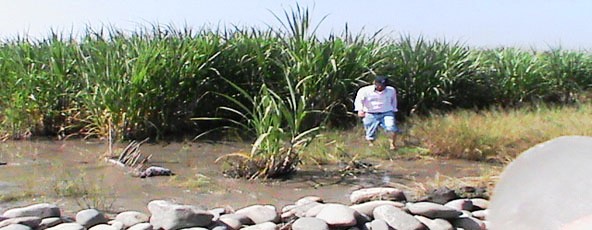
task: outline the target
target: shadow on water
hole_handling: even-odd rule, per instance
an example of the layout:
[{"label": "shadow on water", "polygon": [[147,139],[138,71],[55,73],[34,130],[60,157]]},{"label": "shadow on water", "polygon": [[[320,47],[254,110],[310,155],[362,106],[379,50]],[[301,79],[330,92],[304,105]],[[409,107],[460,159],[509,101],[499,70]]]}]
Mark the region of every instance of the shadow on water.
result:
[{"label": "shadow on water", "polygon": [[[269,181],[247,181],[240,179],[225,178],[222,174],[222,164],[214,162],[222,155],[248,149],[248,144],[227,142],[213,143],[196,143],[142,144],[141,152],[153,155],[149,165],[157,165],[171,169],[177,175],[170,177],[152,177],[143,179],[132,176],[127,170],[104,161],[108,147],[104,143],[79,140],[58,141],[38,140],[37,141],[15,142],[10,141],[0,143],[0,161],[8,164],[0,167],[0,209],[4,209],[22,204],[45,202],[57,203],[65,210],[75,211],[83,208],[92,207],[115,212],[127,210],[147,211],[146,204],[153,199],[165,199],[186,204],[199,205],[206,208],[223,207],[238,208],[253,204],[271,204],[279,207],[289,204],[306,195],[320,196],[327,202],[349,203],[349,195],[354,188],[389,185],[409,186],[432,178],[437,174],[454,177],[479,176],[481,166],[476,162],[453,160],[396,160],[377,162],[372,162],[373,167],[359,170],[343,170],[344,165],[305,166],[289,179]],[[116,146],[115,151],[120,151],[126,146]]]}]

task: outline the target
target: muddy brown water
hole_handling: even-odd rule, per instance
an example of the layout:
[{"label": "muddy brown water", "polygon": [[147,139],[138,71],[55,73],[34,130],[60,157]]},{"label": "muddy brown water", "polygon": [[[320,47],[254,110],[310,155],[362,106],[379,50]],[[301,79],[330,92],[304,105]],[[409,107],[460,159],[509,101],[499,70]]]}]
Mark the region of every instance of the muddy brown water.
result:
[{"label": "muddy brown water", "polygon": [[[436,175],[455,177],[478,176],[490,166],[484,163],[456,160],[396,160],[372,162],[375,167],[373,171],[355,174],[345,174],[338,171],[345,165],[303,166],[291,179],[268,181],[248,181],[241,179],[226,178],[222,174],[222,164],[214,161],[219,157],[226,154],[248,149],[248,144],[230,142],[206,143],[187,143],[145,144],[140,147],[143,154],[152,154],[150,165],[162,166],[172,170],[177,175],[172,177],[152,177],[143,179],[131,176],[127,170],[107,162],[103,159],[108,148],[105,143],[80,140],[57,141],[43,140],[34,141],[9,141],[0,143],[0,162],[8,163],[0,167],[0,195],[5,198],[0,205],[0,211],[13,207],[42,202],[56,203],[64,210],[74,212],[92,205],[114,212],[129,210],[147,211],[146,204],[153,199],[164,199],[185,204],[198,205],[205,208],[228,207],[236,209],[253,204],[271,204],[279,208],[307,195],[320,196],[327,202],[349,203],[349,196],[353,188],[385,185],[412,186],[434,179]],[[83,197],[85,191],[92,191],[94,195]],[[121,150],[124,146],[116,146],[115,150]]]}]

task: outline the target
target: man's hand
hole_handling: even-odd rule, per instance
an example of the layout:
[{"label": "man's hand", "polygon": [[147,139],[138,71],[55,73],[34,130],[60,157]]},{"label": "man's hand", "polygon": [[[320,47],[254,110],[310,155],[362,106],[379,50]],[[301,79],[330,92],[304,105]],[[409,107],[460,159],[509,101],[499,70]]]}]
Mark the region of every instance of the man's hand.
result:
[{"label": "man's hand", "polygon": [[358,111],[358,117],[363,118],[365,117],[366,113],[363,111]]}]

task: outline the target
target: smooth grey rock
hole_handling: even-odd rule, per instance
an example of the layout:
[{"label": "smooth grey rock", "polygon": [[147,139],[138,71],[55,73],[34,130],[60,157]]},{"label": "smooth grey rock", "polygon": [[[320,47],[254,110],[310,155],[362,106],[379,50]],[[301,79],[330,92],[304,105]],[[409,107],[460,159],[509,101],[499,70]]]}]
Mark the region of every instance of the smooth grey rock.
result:
[{"label": "smooth grey rock", "polygon": [[209,226],[208,225],[208,229],[213,230],[234,230],[234,228],[232,228],[228,225],[224,223],[219,220],[214,222]]},{"label": "smooth grey rock", "polygon": [[306,196],[302,198],[301,198],[295,202],[296,207],[297,206],[304,205],[310,203],[323,203],[323,199],[321,197],[315,196]]},{"label": "smooth grey rock", "polygon": [[278,223],[280,219],[280,217],[275,207],[271,205],[253,205],[251,206],[245,207],[236,211],[237,214],[242,214],[248,217],[256,224],[264,223],[265,222],[269,222]]},{"label": "smooth grey rock", "polygon": [[[222,226],[215,226],[208,229],[211,230],[234,230],[225,225]],[[205,228],[207,229],[209,228],[207,228]]]},{"label": "smooth grey rock", "polygon": [[[305,217],[308,211],[315,207],[323,204],[315,202],[312,202],[301,205],[299,205],[290,210],[289,213],[293,213],[294,216],[299,217]],[[320,212],[320,209],[319,210]]]},{"label": "smooth grey rock", "polygon": [[323,220],[318,218],[312,217],[302,217],[304,218],[300,218],[293,223],[291,227],[292,227],[292,230],[329,230],[329,225]]},{"label": "smooth grey rock", "polygon": [[243,223],[238,219],[231,216],[226,215],[222,215],[219,220],[219,221],[223,223],[232,229],[240,229],[243,225]]},{"label": "smooth grey rock", "polygon": [[28,226],[20,224],[10,224],[10,225],[0,228],[2,230],[31,230],[33,229]]},{"label": "smooth grey rock", "polygon": [[208,210],[210,212],[214,214],[215,215],[222,216],[220,215],[228,214],[229,212],[229,210],[225,208],[219,207],[220,208],[216,208]]},{"label": "smooth grey rock", "polygon": [[488,210],[479,210],[472,212],[472,216],[478,219],[482,220],[486,220],[488,215]]},{"label": "smooth grey rock", "polygon": [[232,213],[230,214],[226,214],[221,216],[220,219],[225,218],[232,218],[238,220],[241,224],[246,225],[253,225],[254,223],[250,218],[245,215],[236,213]]},{"label": "smooth grey rock", "polygon": [[460,218],[473,217],[472,212],[471,212],[464,210],[460,212],[463,214],[457,218]]},{"label": "smooth grey rock", "polygon": [[76,222],[85,227],[85,228],[89,228],[96,225],[101,224],[106,224],[108,220],[106,218],[101,212],[95,209],[85,209],[87,210],[82,210],[77,213],[76,216]]},{"label": "smooth grey rock", "polygon": [[368,222],[364,224],[364,229],[368,230],[372,230],[372,223],[370,222]]},{"label": "smooth grey rock", "polygon": [[282,214],[288,212],[292,211],[293,209],[297,207],[298,206],[293,204],[291,205],[287,205],[283,207],[282,206],[281,212]]},{"label": "smooth grey rock", "polygon": [[111,225],[107,224],[100,224],[96,225],[90,228],[89,230],[117,230],[116,228]]},{"label": "smooth grey rock", "polygon": [[85,229],[84,226],[81,225],[77,223],[64,223],[57,225],[53,227],[46,229],[47,230],[83,230]]},{"label": "smooth grey rock", "polygon": [[36,204],[24,207],[10,209],[4,212],[2,216],[11,218],[20,217],[31,216],[35,216],[40,218],[55,217],[59,217],[61,214],[60,209],[56,205],[45,203],[39,203],[41,204]]},{"label": "smooth grey rock", "polygon": [[120,222],[123,224],[124,228],[128,228],[132,226],[140,223],[144,223],[149,221],[149,216],[143,213],[136,211],[126,211],[120,213],[116,215],[115,220]]},{"label": "smooth grey rock", "polygon": [[140,223],[136,224],[128,228],[127,230],[153,230],[153,226],[151,224],[147,223]]},{"label": "smooth grey rock", "polygon": [[372,188],[366,188],[354,191],[350,195],[350,202],[353,204],[365,202],[373,200],[381,200],[402,201],[406,201],[406,197],[404,193],[400,190],[395,188],[387,187],[376,187]]},{"label": "smooth grey rock", "polygon": [[467,230],[482,230],[486,229],[486,228],[485,224],[481,221],[475,218],[471,217],[464,217],[466,218],[461,218],[453,220],[451,220],[452,225],[457,228],[461,228]]},{"label": "smooth grey rock", "polygon": [[58,217],[47,217],[49,218],[44,218],[42,219],[40,224],[39,225],[39,229],[44,229],[56,226],[57,225],[63,223],[63,222],[62,218]]},{"label": "smooth grey rock", "polygon": [[283,212],[280,214],[280,218],[282,222],[291,222],[289,221],[297,218],[294,211],[290,210],[291,211]]},{"label": "smooth grey rock", "polygon": [[385,220],[380,219],[376,219],[370,222],[370,229],[375,230],[390,230],[392,229]]},{"label": "smooth grey rock", "polygon": [[489,205],[489,201],[485,199],[481,198],[472,198],[471,201],[473,204],[473,210],[470,211],[474,211],[478,209],[484,210],[482,209],[488,209]]},{"label": "smooth grey rock", "polygon": [[72,223],[76,222],[74,218],[73,217],[65,216],[61,216],[60,218],[62,221],[62,223]]},{"label": "smooth grey rock", "polygon": [[27,226],[34,229],[38,228],[41,222],[41,218],[37,217],[31,216],[29,217],[19,217],[8,219],[1,221],[0,222],[0,228],[5,227],[12,224],[19,224]]},{"label": "smooth grey rock", "polygon": [[415,218],[411,215],[405,212],[398,208],[394,207],[390,205],[384,205],[375,208],[373,214],[376,219],[380,219],[385,221],[393,228],[399,230],[424,230],[425,226]]},{"label": "smooth grey rock", "polygon": [[455,230],[455,229],[449,221],[442,219],[432,219],[422,216],[416,215],[418,216],[413,216],[417,219],[423,224],[430,230]]},{"label": "smooth grey rock", "polygon": [[458,199],[447,202],[446,204],[443,205],[460,211],[463,210],[471,211],[474,209],[472,201],[469,199]]},{"label": "smooth grey rock", "polygon": [[[484,229],[491,229],[489,228],[490,224],[489,221],[483,220],[482,222],[485,227]],[[567,224],[562,230],[577,230],[575,229],[571,229],[567,228]],[[587,223],[586,227],[592,226],[592,222],[588,222],[590,223]],[[581,230],[583,229],[578,229]]]},{"label": "smooth grey rock", "polygon": [[368,216],[364,214],[362,214],[356,211],[354,214],[356,219],[356,226],[365,226],[365,223],[370,222],[374,219],[373,218]]},{"label": "smooth grey rock", "polygon": [[195,227],[206,227],[211,223],[214,216],[213,214],[195,206],[175,204],[164,200],[154,200],[148,203],[148,208],[151,214],[150,223],[154,229],[176,230],[177,229]]},{"label": "smooth grey rock", "polygon": [[366,215],[370,217],[373,217],[373,211],[376,207],[384,205],[390,205],[399,208],[403,208],[406,206],[403,203],[394,201],[382,201],[378,200],[380,201],[371,201],[359,204],[351,205],[350,208],[351,208],[362,214]]},{"label": "smooth grey rock", "polygon": [[536,145],[521,154],[507,166],[501,174],[494,190],[490,203],[488,220],[493,230],[510,229],[528,230],[533,229],[558,229],[562,226],[592,213],[592,207],[588,201],[592,201],[592,194],[590,190],[592,182],[589,178],[592,172],[592,137],[584,136],[564,136]]},{"label": "smooth grey rock", "polygon": [[277,224],[276,224],[272,222],[265,222],[263,223],[258,224],[250,226],[248,226],[241,229],[243,230],[277,230],[278,228]]},{"label": "smooth grey rock", "polygon": [[120,230],[124,229],[124,227],[123,223],[120,222],[115,220],[112,220],[107,223],[109,224],[115,228],[116,230]]},{"label": "smooth grey rock", "polygon": [[443,187],[435,189],[428,194],[427,198],[420,200],[426,202],[431,202],[439,204],[444,204],[452,200],[458,199],[459,197],[455,190],[446,187]]},{"label": "smooth grey rock", "polygon": [[323,209],[326,204],[320,204],[315,206],[314,206],[307,210],[304,216],[307,217],[316,217],[321,210]]},{"label": "smooth grey rock", "polygon": [[357,222],[356,221],[355,210],[345,205],[341,204],[325,204],[316,217],[323,220],[331,227],[348,227],[355,226]]},{"label": "smooth grey rock", "polygon": [[214,222],[218,220],[219,220],[221,214],[215,211],[209,210],[206,211],[210,213],[213,215],[212,220],[212,222]]},{"label": "smooth grey rock", "polygon": [[438,218],[449,219],[457,218],[463,213],[452,208],[439,204],[428,202],[420,202],[416,203],[408,203],[407,208],[411,214],[420,215],[430,218],[434,219]]}]

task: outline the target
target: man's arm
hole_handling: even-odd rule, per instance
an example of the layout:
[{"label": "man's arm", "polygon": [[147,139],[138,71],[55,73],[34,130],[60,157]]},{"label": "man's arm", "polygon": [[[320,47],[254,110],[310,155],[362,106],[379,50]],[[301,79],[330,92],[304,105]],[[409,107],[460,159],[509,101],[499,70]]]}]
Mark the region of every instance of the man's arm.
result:
[{"label": "man's arm", "polygon": [[393,95],[391,100],[391,104],[393,107],[393,111],[396,112],[398,111],[397,104],[397,93],[395,88],[393,86]]},{"label": "man's arm", "polygon": [[365,115],[363,102],[365,99],[365,95],[361,88],[357,93],[354,102],[354,111],[357,111],[359,117],[364,117]]}]

